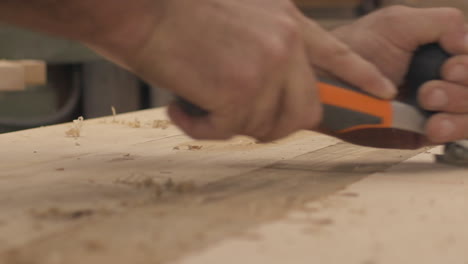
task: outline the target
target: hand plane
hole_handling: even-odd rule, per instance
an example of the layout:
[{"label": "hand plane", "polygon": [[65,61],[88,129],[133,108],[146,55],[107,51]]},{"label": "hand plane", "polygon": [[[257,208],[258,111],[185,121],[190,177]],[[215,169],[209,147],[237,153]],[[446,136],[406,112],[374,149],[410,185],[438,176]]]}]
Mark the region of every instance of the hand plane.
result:
[{"label": "hand plane", "polygon": [[[317,85],[324,110],[323,119],[318,131],[340,138],[354,138],[346,135],[364,131],[365,139],[360,141],[347,140],[354,144],[367,145],[366,141],[374,137],[373,133],[382,135],[383,131],[389,131],[393,133],[400,131],[417,134],[419,136],[424,135],[426,121],[435,113],[424,110],[420,107],[417,99],[419,88],[428,81],[441,79],[440,73],[442,66],[451,56],[435,43],[422,46],[414,53],[405,81],[403,90],[406,94],[397,100],[385,100],[377,98],[362,91],[358,88],[333,79],[321,78]],[[437,159],[442,162],[459,165],[468,165],[468,140],[446,144],[445,153]],[[177,97],[178,104],[185,113],[194,117],[202,117],[210,113],[181,97]],[[395,148],[392,144],[384,144],[388,138],[380,136],[380,144],[374,141],[373,145]],[[400,148],[412,148],[404,146]]]}]

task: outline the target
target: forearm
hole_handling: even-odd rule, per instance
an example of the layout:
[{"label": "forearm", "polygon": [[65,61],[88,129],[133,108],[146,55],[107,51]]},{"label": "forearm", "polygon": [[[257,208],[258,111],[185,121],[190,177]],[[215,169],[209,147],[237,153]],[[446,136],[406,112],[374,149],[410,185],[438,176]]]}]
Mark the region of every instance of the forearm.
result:
[{"label": "forearm", "polygon": [[[81,41],[91,45],[128,45],[133,41],[141,37],[158,16],[158,3],[164,0],[0,0],[0,21],[4,23],[13,24],[20,26],[47,33]],[[124,33],[128,31],[128,38],[123,38]]]}]

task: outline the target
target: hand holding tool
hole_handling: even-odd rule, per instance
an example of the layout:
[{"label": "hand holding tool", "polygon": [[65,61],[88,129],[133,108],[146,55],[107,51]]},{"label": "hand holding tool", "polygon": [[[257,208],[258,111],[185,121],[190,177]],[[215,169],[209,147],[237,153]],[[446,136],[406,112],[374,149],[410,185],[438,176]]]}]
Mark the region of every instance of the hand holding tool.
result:
[{"label": "hand holding tool", "polygon": [[[405,91],[407,95],[398,100],[382,100],[366,93],[353,86],[334,80],[321,78],[317,85],[324,110],[323,119],[319,130],[327,134],[339,137],[348,133],[363,130],[369,131],[387,129],[399,130],[424,135],[426,121],[434,113],[426,111],[419,106],[418,95],[419,88],[428,81],[441,79],[440,72],[442,66],[451,56],[437,44],[427,44],[416,51],[411,62],[405,81]],[[210,114],[209,112],[179,97],[178,102],[183,111],[194,117],[202,117]],[[460,148],[468,153],[468,147]],[[447,150],[454,149],[446,147]],[[468,164],[468,157],[466,163]]]}]

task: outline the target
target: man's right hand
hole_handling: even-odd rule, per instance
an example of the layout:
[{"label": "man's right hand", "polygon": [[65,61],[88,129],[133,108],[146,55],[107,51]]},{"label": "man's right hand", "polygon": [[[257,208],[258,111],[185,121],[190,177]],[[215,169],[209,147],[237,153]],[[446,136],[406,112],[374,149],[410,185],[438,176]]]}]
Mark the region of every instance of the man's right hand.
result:
[{"label": "man's right hand", "polygon": [[[419,91],[419,102],[426,110],[440,112],[430,118],[427,123],[426,132],[427,138],[410,134],[386,134],[373,138],[365,134],[360,135],[366,145],[377,146],[386,142],[386,146],[396,148],[416,148],[428,144],[437,144],[464,139],[468,137],[468,33],[464,15],[460,10],[449,8],[431,8],[425,9],[394,6],[373,13],[356,21],[355,23],[336,29],[333,34],[346,43],[356,52],[373,63],[389,78],[399,87],[403,83],[414,53],[420,46],[431,43],[438,43],[449,53],[453,55],[442,67],[442,80],[437,80],[426,83]],[[355,142],[355,138],[350,140]]]},{"label": "man's right hand", "polygon": [[269,141],[284,137],[297,130],[317,128],[322,114],[316,83],[314,68],[326,71],[345,81],[381,98],[392,98],[396,93],[394,86],[375,66],[362,58],[314,22],[304,17],[290,0],[205,0],[201,1],[185,0],[153,0],[155,5],[160,3],[161,15],[139,47],[106,54],[122,62],[151,83],[168,89],[209,111],[211,115],[201,118],[194,118],[187,115],[175,104],[170,106],[169,113],[174,122],[189,135],[198,139],[226,139],[239,134],[251,136],[262,141]]}]

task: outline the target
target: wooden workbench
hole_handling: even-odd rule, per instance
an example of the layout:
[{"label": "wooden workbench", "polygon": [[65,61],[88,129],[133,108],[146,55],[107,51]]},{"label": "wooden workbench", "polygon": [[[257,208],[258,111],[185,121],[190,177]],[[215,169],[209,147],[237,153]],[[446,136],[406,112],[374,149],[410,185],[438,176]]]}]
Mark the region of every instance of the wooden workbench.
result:
[{"label": "wooden workbench", "polygon": [[5,264],[130,264],[178,263],[182,264],[255,263],[320,263],[374,264],[393,263],[466,263],[468,256],[466,245],[468,241],[468,191],[466,170],[433,163],[432,155],[441,149],[412,151],[380,150],[349,145],[329,137],[310,132],[302,132],[280,142],[260,145],[248,138],[237,138],[227,142],[193,142],[173,126],[161,121],[167,119],[162,110],[151,110],[84,122],[78,138],[71,124],[62,125],[0,135],[1,156],[0,177],[0,263]]}]

